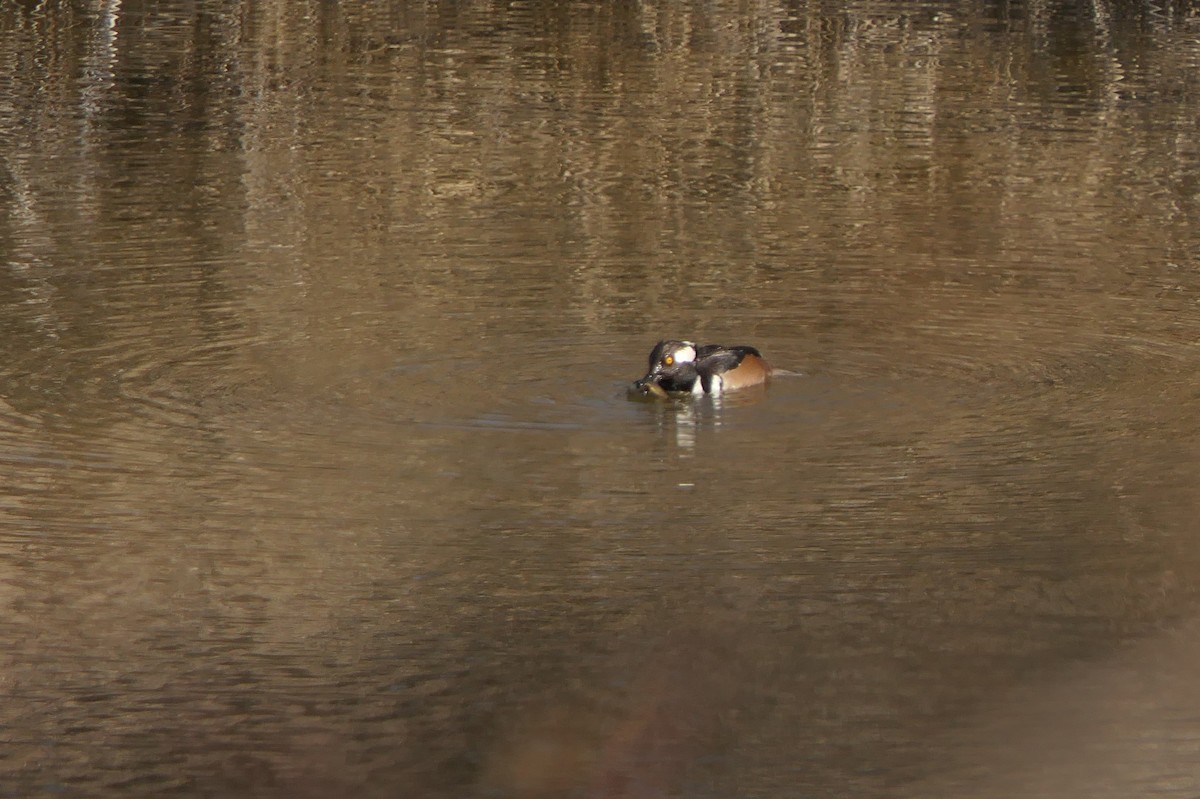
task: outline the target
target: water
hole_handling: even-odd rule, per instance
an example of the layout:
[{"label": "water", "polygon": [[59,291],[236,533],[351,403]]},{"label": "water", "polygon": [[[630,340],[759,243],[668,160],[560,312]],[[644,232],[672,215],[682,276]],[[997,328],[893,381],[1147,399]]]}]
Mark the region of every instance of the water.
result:
[{"label": "water", "polygon": [[[447,797],[1194,796],[1199,785],[1193,670],[1199,523],[1197,390],[1200,17],[1191,4],[887,3],[658,6],[90,2],[12,5],[0,12],[0,466],[0,796],[443,796]],[[685,403],[630,402],[623,392],[663,336],[754,345],[787,371],[764,393]]]}]

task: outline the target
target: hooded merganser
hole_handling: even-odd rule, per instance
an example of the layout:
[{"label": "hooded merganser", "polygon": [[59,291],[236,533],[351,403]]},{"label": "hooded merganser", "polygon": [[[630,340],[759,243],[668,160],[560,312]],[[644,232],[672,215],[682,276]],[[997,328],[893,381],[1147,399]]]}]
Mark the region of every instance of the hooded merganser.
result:
[{"label": "hooded merganser", "polygon": [[728,391],[766,384],[773,370],[756,348],[749,346],[696,345],[692,342],[668,339],[658,342],[649,356],[649,371],[644,377],[634,383],[632,388],[635,393],[663,397],[682,394],[702,395],[707,394],[717,395]]}]

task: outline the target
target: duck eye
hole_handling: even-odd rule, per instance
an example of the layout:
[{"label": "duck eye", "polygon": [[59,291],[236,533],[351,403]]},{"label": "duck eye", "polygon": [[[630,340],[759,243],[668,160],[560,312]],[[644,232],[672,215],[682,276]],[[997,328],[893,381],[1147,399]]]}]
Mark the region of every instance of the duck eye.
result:
[{"label": "duck eye", "polygon": [[673,365],[675,358],[669,355],[664,358],[664,364],[668,366]]}]

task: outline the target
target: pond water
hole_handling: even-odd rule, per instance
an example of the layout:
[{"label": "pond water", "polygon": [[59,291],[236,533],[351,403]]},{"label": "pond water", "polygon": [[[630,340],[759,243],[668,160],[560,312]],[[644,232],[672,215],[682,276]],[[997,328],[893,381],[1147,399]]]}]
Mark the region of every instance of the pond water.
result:
[{"label": "pond water", "polygon": [[[88,2],[10,3],[0,10],[0,409],[0,797],[722,797],[1195,796],[1200,787],[1200,684],[1196,681],[1200,436],[1200,11],[1191,2],[503,3]],[[765,392],[683,402],[631,402],[624,393],[659,337],[754,345],[784,371]]]}]

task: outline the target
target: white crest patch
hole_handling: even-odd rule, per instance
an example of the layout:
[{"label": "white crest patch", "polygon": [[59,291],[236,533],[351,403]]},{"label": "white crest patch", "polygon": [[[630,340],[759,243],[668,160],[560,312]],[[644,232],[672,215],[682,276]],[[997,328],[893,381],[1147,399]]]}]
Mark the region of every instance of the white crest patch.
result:
[{"label": "white crest patch", "polygon": [[696,358],[696,351],[693,345],[685,342],[683,347],[676,350],[671,354],[677,363],[685,363],[694,362]]}]

